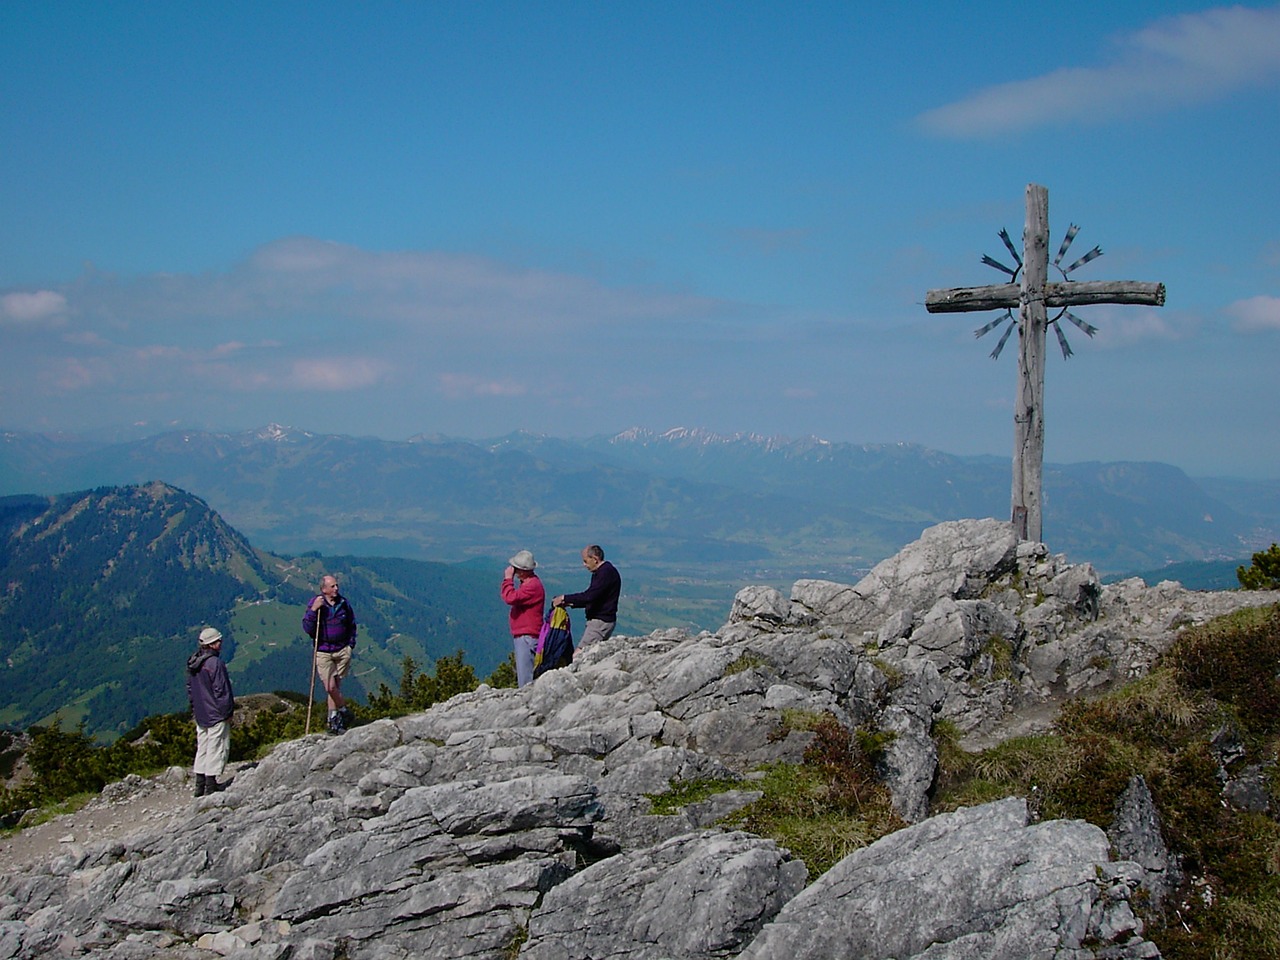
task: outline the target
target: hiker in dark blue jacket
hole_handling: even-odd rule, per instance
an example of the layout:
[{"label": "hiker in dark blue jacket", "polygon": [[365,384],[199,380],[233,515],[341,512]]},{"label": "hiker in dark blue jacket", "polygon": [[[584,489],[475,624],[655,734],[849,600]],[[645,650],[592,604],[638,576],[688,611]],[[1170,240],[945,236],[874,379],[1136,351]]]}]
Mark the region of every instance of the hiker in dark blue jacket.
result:
[{"label": "hiker in dark blue jacket", "polygon": [[196,752],[193,768],[195,779],[194,795],[198,797],[221,790],[217,777],[223,772],[229,755],[231,718],[234,710],[234,695],[226,666],[220,659],[222,635],[216,628],[207,627],[200,633],[198,650],[187,660],[187,689],[196,727]]},{"label": "hiker in dark blue jacket", "polygon": [[616,628],[617,610],[621,587],[621,576],[613,565],[605,560],[602,548],[597,545],[590,545],[582,550],[582,562],[592,574],[590,584],[586,590],[579,593],[558,596],[553,599],[553,606],[584,607],[587,620],[578,649],[580,650],[597,641],[608,639]]}]

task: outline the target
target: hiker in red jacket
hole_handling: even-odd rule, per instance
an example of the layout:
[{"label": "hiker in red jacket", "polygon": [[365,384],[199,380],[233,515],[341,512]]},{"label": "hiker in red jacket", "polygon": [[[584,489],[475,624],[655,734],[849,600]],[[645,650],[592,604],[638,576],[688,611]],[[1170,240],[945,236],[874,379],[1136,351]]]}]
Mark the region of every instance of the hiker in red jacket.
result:
[{"label": "hiker in red jacket", "polygon": [[544,614],[545,588],[535,572],[536,562],[532,553],[527,550],[520,550],[510,560],[505,570],[501,588],[502,599],[510,608],[509,615],[515,658],[518,685],[522,687],[532,682],[536,649]]}]

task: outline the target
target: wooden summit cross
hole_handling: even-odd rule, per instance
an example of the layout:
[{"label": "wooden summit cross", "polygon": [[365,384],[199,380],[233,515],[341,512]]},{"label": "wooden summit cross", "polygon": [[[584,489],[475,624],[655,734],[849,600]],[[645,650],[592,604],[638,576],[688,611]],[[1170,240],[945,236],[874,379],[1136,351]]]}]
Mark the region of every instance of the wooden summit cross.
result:
[{"label": "wooden summit cross", "polygon": [[[1019,345],[1012,489],[1012,520],[1021,539],[1042,541],[1042,476],[1044,445],[1044,381],[1046,332],[1053,324],[1065,359],[1072,354],[1058,322],[1067,318],[1091,337],[1097,329],[1069,313],[1068,307],[1095,304],[1129,304],[1163,306],[1165,299],[1164,284],[1127,281],[1077,282],[1068,279],[1069,272],[1102,254],[1098,246],[1065,269],[1060,263],[1079,227],[1071,225],[1054,261],[1064,281],[1048,282],[1048,188],[1030,183],[1026,189],[1026,218],[1021,259],[1004,230],[999,234],[1019,266],[1012,269],[985,255],[982,261],[1009,274],[1013,282],[995,285],[931,290],[926,294],[926,310],[931,313],[954,313],[1004,309],[1011,320],[1013,307],[1019,309]],[[976,337],[985,334],[1007,318],[1003,316],[976,331]],[[1012,329],[1012,325],[991,355],[997,357]],[[1051,321],[1047,316],[1050,308],[1061,309]]]}]

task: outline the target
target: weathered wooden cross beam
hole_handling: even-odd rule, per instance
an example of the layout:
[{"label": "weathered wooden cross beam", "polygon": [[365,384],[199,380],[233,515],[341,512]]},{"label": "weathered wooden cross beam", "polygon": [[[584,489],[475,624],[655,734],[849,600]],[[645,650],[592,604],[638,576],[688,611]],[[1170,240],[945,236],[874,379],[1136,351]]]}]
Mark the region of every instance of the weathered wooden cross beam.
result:
[{"label": "weathered wooden cross beam", "polygon": [[[1012,492],[1012,519],[1022,539],[1042,540],[1042,481],[1044,442],[1044,380],[1046,335],[1049,324],[1058,322],[1062,314],[1049,321],[1047,309],[1096,304],[1129,304],[1163,306],[1165,299],[1164,284],[1127,281],[1097,282],[1048,282],[1048,190],[1042,186],[1030,183],[1026,189],[1026,220],[1023,237],[1023,255],[1020,270],[1021,282],[986,286],[928,290],[925,307],[929,313],[954,313],[1019,308],[1019,351],[1017,389],[1014,417],[1015,431]],[[1074,234],[1074,226],[1060,252],[1060,258]]]}]

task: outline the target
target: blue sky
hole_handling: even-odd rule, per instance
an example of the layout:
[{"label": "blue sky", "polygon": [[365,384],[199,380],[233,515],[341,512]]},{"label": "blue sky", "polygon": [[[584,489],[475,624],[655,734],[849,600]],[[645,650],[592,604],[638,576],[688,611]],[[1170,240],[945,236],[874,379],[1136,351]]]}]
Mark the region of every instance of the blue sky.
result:
[{"label": "blue sky", "polygon": [[1100,331],[1092,340],[1072,328],[1067,362],[1052,346],[1046,384],[1046,460],[1164,460],[1197,475],[1280,477],[1274,389],[1280,338],[1280,5],[1175,3],[614,3],[45,3],[0,3],[0,429],[78,432],[173,425],[240,431],[273,421],[311,430],[402,439],[420,433],[487,438],[520,429],[566,437],[680,426],[870,443],[912,442],[959,454],[1010,453],[1017,344],[990,360],[997,335],[972,336],[993,314],[927,315],[928,289],[1001,281],[981,255],[1007,259],[997,231],[1021,237],[1027,183],[1048,187],[1052,250],[1072,222],[1082,227],[1072,250],[1105,249],[1073,279],[1164,281],[1165,307],[1097,306],[1075,311]]}]

